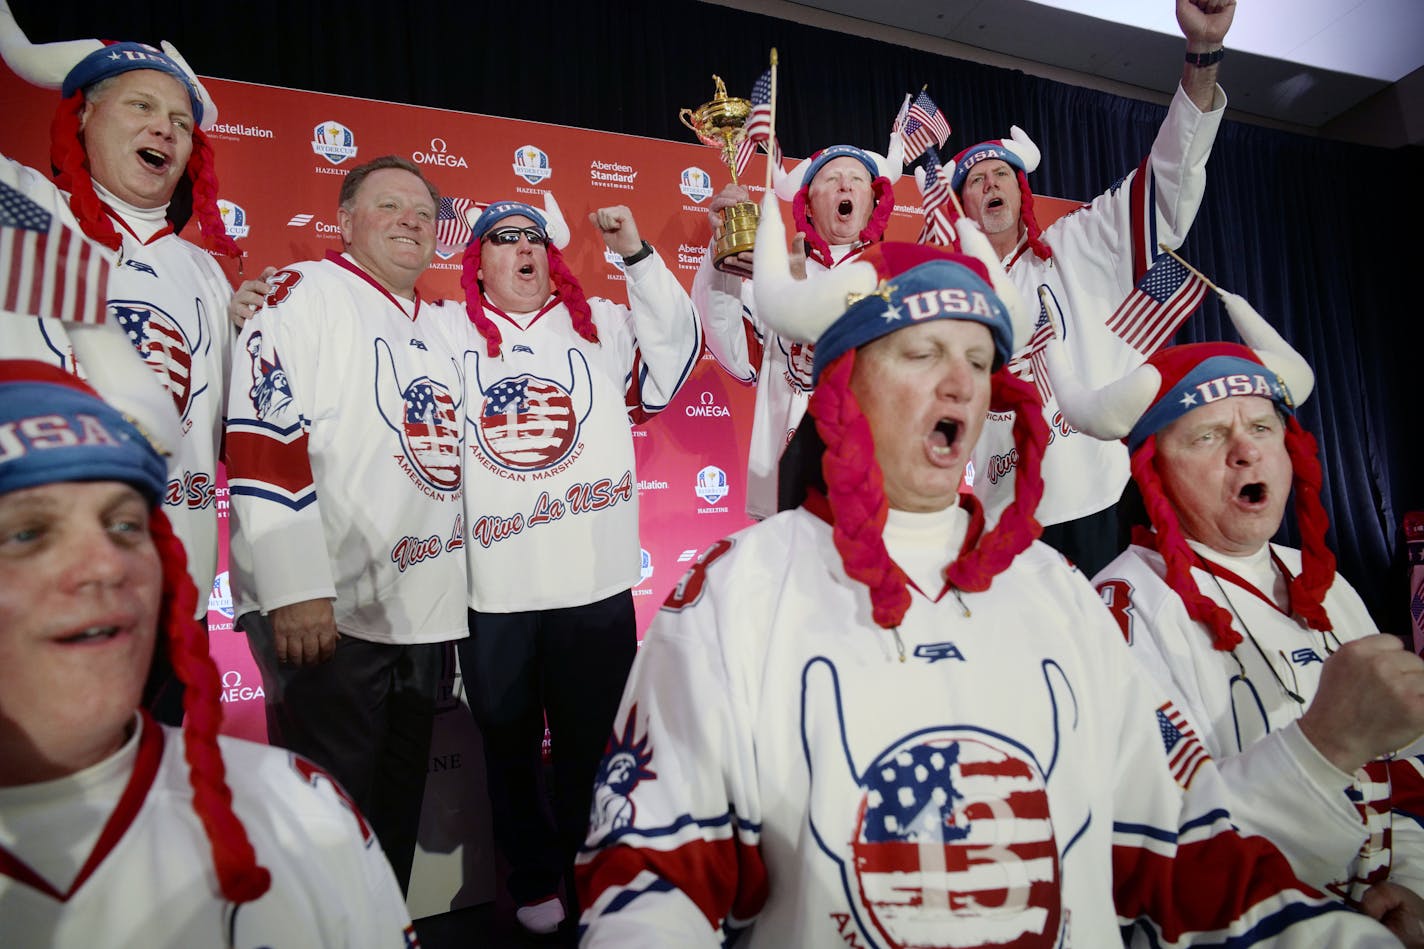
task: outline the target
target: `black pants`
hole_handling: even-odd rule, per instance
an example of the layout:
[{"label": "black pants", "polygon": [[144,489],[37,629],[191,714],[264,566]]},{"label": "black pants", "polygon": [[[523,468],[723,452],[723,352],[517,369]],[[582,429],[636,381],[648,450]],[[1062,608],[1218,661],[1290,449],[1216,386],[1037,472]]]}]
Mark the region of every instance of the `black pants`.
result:
[{"label": "black pants", "polygon": [[[482,735],[495,840],[512,869],[507,888],[517,904],[530,903],[557,892],[560,879],[566,880],[568,901],[577,900],[571,884],[572,862],[587,832],[594,780],[637,648],[635,613],[631,591],[585,606],[520,613],[469,613],[470,638],[457,642],[467,698]],[[543,789],[541,755],[546,714],[552,742],[552,788]]]},{"label": "black pants", "polygon": [[250,612],[239,619],[263,679],[270,742],[303,755],[335,777],[368,819],[404,891],[408,888],[419,829],[438,687],[446,667],[447,643],[398,646],[340,636],[334,657],[328,662],[301,668],[277,662],[271,627],[266,617]]}]

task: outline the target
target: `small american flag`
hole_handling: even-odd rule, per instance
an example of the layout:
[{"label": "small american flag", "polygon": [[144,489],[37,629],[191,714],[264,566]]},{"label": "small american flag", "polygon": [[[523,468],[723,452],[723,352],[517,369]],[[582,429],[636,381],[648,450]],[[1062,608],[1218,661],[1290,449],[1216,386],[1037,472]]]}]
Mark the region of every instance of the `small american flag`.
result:
[{"label": "small american flag", "polygon": [[906,146],[905,159],[906,163],[912,162],[929,149],[942,147],[952,131],[946,118],[923,89],[909,107],[902,133]]},{"label": "small american flag", "polygon": [[1209,761],[1209,755],[1183,716],[1169,700],[1156,710],[1159,731],[1174,779],[1184,791],[1188,789],[1196,773],[1204,762]]},{"label": "small american flag", "polygon": [[772,137],[770,97],[771,99],[772,72],[769,67],[755,82],[751,96],[752,108],[744,126],[744,136],[738,145],[735,161],[735,167],[738,177],[742,174],[754,153],[757,144],[766,144],[770,154]]},{"label": "small american flag", "polygon": [[14,188],[0,182],[0,311],[31,317],[52,317],[71,322],[97,325],[105,322],[109,261],[102,248]]},{"label": "small american flag", "polygon": [[947,177],[942,172],[935,148],[930,146],[924,152],[925,188],[923,203],[925,222],[918,240],[920,244],[930,243],[951,246],[956,240],[951,217],[951,194]]},{"label": "small american flag", "polygon": [[1107,322],[1108,328],[1144,356],[1150,356],[1166,342],[1200,303],[1207,289],[1203,280],[1170,255],[1159,253],[1150,267]]},{"label": "small american flag", "polygon": [[464,198],[442,197],[436,219],[436,234],[437,248],[444,253],[451,253],[462,250],[471,238],[471,227],[467,220],[466,212],[477,206],[477,202]]}]

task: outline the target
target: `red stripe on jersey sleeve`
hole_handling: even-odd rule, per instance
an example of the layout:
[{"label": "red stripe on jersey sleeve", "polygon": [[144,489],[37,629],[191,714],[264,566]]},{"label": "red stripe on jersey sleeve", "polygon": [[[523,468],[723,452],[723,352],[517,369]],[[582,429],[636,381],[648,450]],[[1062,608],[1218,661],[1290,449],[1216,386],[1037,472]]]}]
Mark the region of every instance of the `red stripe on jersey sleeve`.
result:
[{"label": "red stripe on jersey sleeve", "polygon": [[303,433],[288,443],[256,432],[230,428],[227,432],[227,471],[229,480],[241,480],[263,482],[292,495],[313,488],[314,482],[308,451],[308,436]]}]

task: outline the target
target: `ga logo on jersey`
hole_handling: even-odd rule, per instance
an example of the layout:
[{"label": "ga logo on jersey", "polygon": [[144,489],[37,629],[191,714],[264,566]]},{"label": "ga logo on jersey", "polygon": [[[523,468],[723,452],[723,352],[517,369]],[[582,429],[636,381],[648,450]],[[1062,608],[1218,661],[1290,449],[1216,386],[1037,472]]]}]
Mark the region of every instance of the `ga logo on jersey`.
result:
[{"label": "ga logo on jersey", "polygon": [[552,172],[547,154],[542,150],[533,145],[524,145],[515,150],[513,169],[515,174],[532,184],[537,184],[551,176]]},{"label": "ga logo on jersey", "polygon": [[402,450],[419,478],[436,491],[449,492],[460,488],[461,449],[459,441],[460,430],[456,412],[461,404],[452,395],[448,386],[425,375],[406,381],[401,380],[394,364],[390,347],[382,338],[375,340],[376,360],[376,394],[378,409],[385,422],[399,437]]},{"label": "ga logo on jersey", "polygon": [[713,194],[712,182],[709,174],[699,167],[693,166],[683,170],[681,174],[681,181],[679,189],[685,196],[700,204]]},{"label": "ga logo on jersey", "polygon": [[224,199],[219,199],[217,204],[227,235],[235,239],[245,238],[251,230],[246,221],[246,212],[241,206]]},{"label": "ga logo on jersey", "polygon": [[329,120],[317,124],[314,128],[312,145],[313,151],[334,165],[338,165],[357,154],[353,132],[342,124],[333,120]]},{"label": "ga logo on jersey", "polygon": [[812,390],[812,374],[814,359],[814,345],[788,341],[778,336],[777,341],[786,360],[786,368],[783,373],[786,382],[794,391],[808,393]]},{"label": "ga logo on jersey", "polygon": [[585,357],[576,349],[569,349],[569,374],[567,380],[543,378],[529,373],[505,377],[487,387],[481,378],[480,353],[470,352],[474,365],[472,376],[482,399],[480,410],[469,414],[469,424],[483,451],[491,461],[505,468],[522,472],[537,471],[555,466],[568,457],[578,444],[581,425],[591,409],[592,395],[591,374]]},{"label": "ga logo on jersey", "polygon": [[[133,347],[158,376],[173,398],[180,418],[186,420],[195,393],[193,389],[194,355],[202,344],[201,338],[190,343],[180,323],[163,310],[147,302],[131,300],[111,300],[108,307],[109,317],[124,331]],[[202,315],[203,304],[196,300],[200,318],[194,322],[200,331],[205,322]]]}]

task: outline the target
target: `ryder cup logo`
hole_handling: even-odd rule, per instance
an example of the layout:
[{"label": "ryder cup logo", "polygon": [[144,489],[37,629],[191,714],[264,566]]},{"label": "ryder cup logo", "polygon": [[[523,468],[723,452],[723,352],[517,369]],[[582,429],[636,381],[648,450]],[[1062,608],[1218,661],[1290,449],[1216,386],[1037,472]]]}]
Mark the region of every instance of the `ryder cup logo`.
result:
[{"label": "ryder cup logo", "polygon": [[339,122],[329,120],[317,124],[314,128],[312,147],[315,153],[325,158],[333,165],[338,165],[357,154],[357,149],[354,143],[354,136],[351,130]]},{"label": "ryder cup logo", "polygon": [[208,603],[208,610],[217,612],[230,620],[234,617],[234,612],[228,572],[224,570],[215,577]]},{"label": "ryder cup logo", "polygon": [[245,210],[239,205],[220,198],[217,203],[220,215],[224,224],[227,235],[235,239],[246,238],[251,228],[247,223]]},{"label": "ryder cup logo", "polygon": [[654,572],[653,562],[649,551],[645,548],[640,548],[640,584],[653,576]]},{"label": "ryder cup logo", "polygon": [[683,170],[681,174],[681,182],[679,190],[687,197],[700,204],[713,194],[711,178],[703,169],[693,166]]},{"label": "ryder cup logo", "polygon": [[531,184],[537,184],[551,176],[552,172],[547,154],[534,145],[524,145],[515,150],[513,172]]},{"label": "ryder cup logo", "polygon": [[727,495],[729,491],[726,473],[718,467],[709,465],[697,472],[695,492],[697,496],[701,498],[709,504],[715,504]]}]

